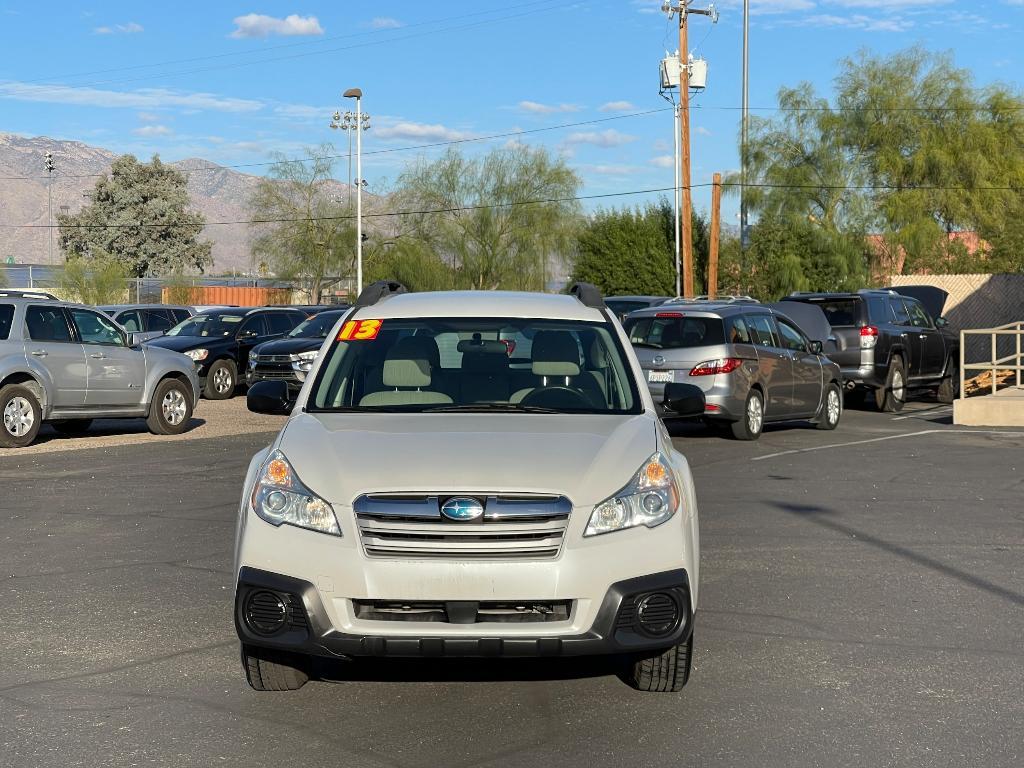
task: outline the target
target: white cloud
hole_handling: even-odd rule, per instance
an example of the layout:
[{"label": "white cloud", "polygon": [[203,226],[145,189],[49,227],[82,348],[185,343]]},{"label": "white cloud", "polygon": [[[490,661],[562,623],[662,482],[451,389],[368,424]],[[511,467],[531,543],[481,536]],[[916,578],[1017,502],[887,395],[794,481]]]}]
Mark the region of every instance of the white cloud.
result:
[{"label": "white cloud", "polygon": [[227,112],[253,112],[263,108],[263,102],[252,100],[219,96],[207,93],[191,93],[159,88],[130,91],[120,91],[60,85],[44,85],[11,81],[0,81],[0,99],[35,102],[54,103],[107,108],[152,109],[172,107]]},{"label": "white cloud", "polygon": [[710,130],[702,126],[697,126],[696,131],[699,135],[708,136],[714,135]]},{"label": "white cloud", "polygon": [[427,124],[411,122],[398,122],[398,123],[374,129],[373,133],[380,138],[434,142],[455,141],[472,138],[473,134],[468,132],[457,130],[438,124]]},{"label": "white cloud", "polygon": [[565,144],[572,146],[573,145],[587,144],[603,148],[608,148],[620,146],[635,141],[637,137],[619,132],[613,129],[608,129],[604,131],[583,131],[570,133],[565,139]]},{"label": "white cloud", "polygon": [[519,110],[525,112],[533,114],[547,114],[558,113],[577,112],[581,109],[578,105],[565,103],[554,105],[549,105],[533,101],[525,100],[519,102],[517,106]]},{"label": "white cloud", "polygon": [[232,19],[237,28],[231,33],[230,37],[238,39],[251,38],[265,39],[271,36],[315,36],[325,34],[316,16],[303,17],[295,14],[282,18],[278,18],[261,14],[251,13]]},{"label": "white cloud", "polygon": [[371,20],[370,25],[373,29],[395,29],[404,26],[404,24],[395,18],[389,17],[376,17]]},{"label": "white cloud", "polygon": [[[750,0],[750,15],[778,15],[802,11],[807,11],[815,8],[815,3],[811,0]],[[720,0],[720,5],[727,9],[733,9],[742,10],[742,0]]]},{"label": "white cloud", "polygon": [[661,155],[651,158],[648,162],[652,165],[661,168],[673,168],[675,165],[675,159],[673,155]]},{"label": "white cloud", "polygon": [[140,33],[145,30],[143,26],[135,22],[127,22],[129,23],[109,26],[102,26],[94,28],[94,33],[99,35],[122,34],[129,34]]},{"label": "white cloud", "polygon": [[150,123],[155,123],[160,121],[161,117],[155,113],[149,112],[139,112],[137,116],[140,121]]},{"label": "white cloud", "polygon": [[638,170],[636,166],[625,164],[596,164],[594,165],[584,165],[580,168],[585,172],[601,175],[614,176],[626,176],[631,175]]},{"label": "white cloud", "polygon": [[143,137],[152,137],[169,136],[174,132],[169,127],[162,125],[147,125],[133,130],[133,134]]},{"label": "white cloud", "polygon": [[635,111],[636,107],[631,102],[624,100],[607,102],[599,107],[599,112],[624,112]]},{"label": "white cloud", "polygon": [[787,23],[793,26],[800,26],[855,29],[873,32],[901,32],[909,30],[914,26],[914,22],[900,17],[881,18],[859,14],[848,16],[842,16],[831,14],[813,14]]}]

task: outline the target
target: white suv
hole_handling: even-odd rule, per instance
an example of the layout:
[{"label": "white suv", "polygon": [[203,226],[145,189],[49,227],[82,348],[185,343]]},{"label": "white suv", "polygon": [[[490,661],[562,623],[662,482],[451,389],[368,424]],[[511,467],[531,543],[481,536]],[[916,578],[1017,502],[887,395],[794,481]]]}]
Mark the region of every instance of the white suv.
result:
[{"label": "white suv", "polygon": [[[608,654],[621,658],[623,679],[640,690],[677,692],[687,682],[691,661],[699,563],[698,516],[692,477],[686,459],[672,447],[623,330],[592,286],[576,286],[572,295],[489,292],[407,293],[396,283],[370,285],[328,338],[294,404],[283,381],[257,382],[247,396],[251,411],[292,414],[275,441],[250,462],[237,528],[235,620],[248,682],[255,690],[295,690],[313,674],[312,657],[536,657]],[[681,415],[703,414],[703,397],[695,387],[669,386],[666,405]]]}]

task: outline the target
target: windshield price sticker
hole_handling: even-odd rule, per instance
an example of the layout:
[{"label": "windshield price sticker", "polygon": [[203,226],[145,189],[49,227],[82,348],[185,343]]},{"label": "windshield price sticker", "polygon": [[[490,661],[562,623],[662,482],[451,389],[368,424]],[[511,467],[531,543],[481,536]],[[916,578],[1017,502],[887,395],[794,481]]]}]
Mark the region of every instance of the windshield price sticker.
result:
[{"label": "windshield price sticker", "polygon": [[366,319],[364,320],[351,320],[346,322],[342,327],[337,337],[337,341],[366,340],[374,340],[378,335],[382,326],[382,320],[372,319]]}]

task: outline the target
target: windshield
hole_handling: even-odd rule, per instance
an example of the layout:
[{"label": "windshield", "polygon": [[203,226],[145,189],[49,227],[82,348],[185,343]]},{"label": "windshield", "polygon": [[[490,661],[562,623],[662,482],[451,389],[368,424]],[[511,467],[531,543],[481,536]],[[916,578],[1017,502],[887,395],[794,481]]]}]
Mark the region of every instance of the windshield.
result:
[{"label": "windshield", "polygon": [[288,334],[290,337],[307,338],[318,338],[322,339],[326,338],[336,323],[344,314],[344,312],[323,312],[312,317],[304,321]]},{"label": "windshield", "polygon": [[166,334],[170,336],[220,337],[229,337],[234,336],[244,318],[242,314],[230,313],[211,313],[195,315],[173,327]]},{"label": "windshield", "polygon": [[326,355],[308,403],[309,411],[390,412],[447,412],[592,413],[613,414],[640,413],[643,408],[627,361],[610,324],[532,319],[403,318],[399,319],[349,321],[343,326],[336,341]]},{"label": "windshield", "polygon": [[646,308],[652,305],[652,301],[632,300],[606,300],[606,306],[614,313],[621,318],[633,311]]},{"label": "windshield", "polygon": [[853,326],[857,324],[859,299],[845,299],[813,300],[809,302],[821,308],[824,313],[829,324],[833,327]]},{"label": "windshield", "polygon": [[700,347],[724,344],[723,324],[721,318],[697,317],[684,316],[680,313],[660,313],[656,316],[633,318],[626,321],[625,329],[633,346],[661,349],[674,349]]}]

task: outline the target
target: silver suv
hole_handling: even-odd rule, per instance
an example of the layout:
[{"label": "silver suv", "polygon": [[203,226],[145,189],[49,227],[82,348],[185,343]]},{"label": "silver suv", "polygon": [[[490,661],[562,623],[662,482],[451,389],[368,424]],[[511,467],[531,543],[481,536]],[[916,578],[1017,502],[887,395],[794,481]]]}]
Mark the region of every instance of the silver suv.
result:
[{"label": "silver suv", "polygon": [[668,304],[631,313],[623,323],[656,401],[660,400],[667,383],[685,383],[700,387],[706,398],[704,419],[710,424],[728,425],[737,439],[757,440],[765,423],[794,420],[810,420],[822,429],[835,429],[842,413],[841,376],[839,367],[821,352],[826,338],[811,340],[793,319],[767,306],[755,303],[735,302],[724,303],[702,302],[685,304]]},{"label": "silver suv", "polygon": [[43,422],[50,422],[60,433],[73,434],[86,431],[94,418],[146,418],[148,427],[154,434],[177,434],[186,430],[200,392],[192,360],[169,350],[138,346],[133,334],[124,332],[106,315],[90,307],[57,301],[46,293],[0,290],[0,448],[24,447],[33,442]]}]

